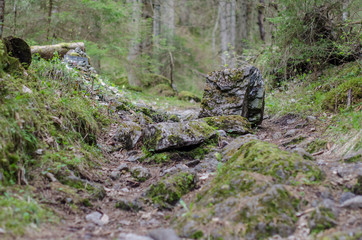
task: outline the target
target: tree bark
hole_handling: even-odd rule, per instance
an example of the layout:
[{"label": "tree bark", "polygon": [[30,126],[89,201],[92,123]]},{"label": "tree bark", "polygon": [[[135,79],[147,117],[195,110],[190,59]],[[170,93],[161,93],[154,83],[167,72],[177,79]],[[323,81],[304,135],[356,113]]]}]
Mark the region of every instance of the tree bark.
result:
[{"label": "tree bark", "polygon": [[54,45],[36,46],[32,46],[31,49],[31,53],[32,55],[39,54],[40,57],[45,59],[48,60],[52,59],[54,57],[54,53],[57,52],[60,58],[61,57],[62,58],[69,50],[74,49],[78,47],[83,51],[85,51],[85,46],[83,42],[79,42],[75,43],[62,43]]},{"label": "tree bark", "polygon": [[227,64],[228,46],[228,38],[227,23],[226,4],[224,1],[220,1],[218,6],[220,15],[219,17],[220,19],[220,38],[221,56],[222,64],[226,65]]},{"label": "tree bark", "polygon": [[4,29],[4,21],[5,5],[5,0],[0,0],[0,38],[2,38]]},{"label": "tree bark", "polygon": [[216,67],[215,60],[217,55],[216,50],[216,33],[218,28],[220,16],[220,8],[219,9],[218,7],[217,16],[214,27],[212,33],[212,43],[213,59],[213,65],[214,69]]},{"label": "tree bark", "polygon": [[159,39],[161,32],[161,7],[159,2],[157,0],[154,4],[153,11],[153,30],[154,42],[154,46],[158,46],[159,44]]},{"label": "tree bark", "polygon": [[133,37],[130,44],[127,58],[128,62],[128,83],[132,86],[141,86],[141,82],[136,73],[136,61],[138,56],[140,52],[140,45],[139,41],[140,33],[141,8],[141,1],[139,0],[128,0],[128,2],[132,4],[132,16],[133,26],[132,24],[133,30]]},{"label": "tree bark", "polygon": [[49,40],[50,31],[51,27],[51,22],[53,7],[53,0],[49,0],[48,16],[48,20],[47,18],[48,23],[47,28],[47,32],[46,39]]},{"label": "tree bark", "polygon": [[17,22],[17,0],[14,0],[13,10],[14,14],[13,23],[14,21],[13,28],[13,35],[16,36]]},{"label": "tree bark", "polygon": [[167,43],[172,46],[173,45],[173,41],[175,29],[175,7],[174,0],[163,0],[161,6],[161,29],[162,35],[166,40],[167,38]]},{"label": "tree bark", "polygon": [[233,51],[235,51],[236,35],[236,0],[231,0],[231,12],[230,29],[230,43],[233,48]]},{"label": "tree bark", "polygon": [[264,15],[265,1],[263,0],[261,0],[259,1],[260,5],[258,7],[258,23],[259,27],[260,37],[263,42],[265,42],[265,37],[264,20]]}]

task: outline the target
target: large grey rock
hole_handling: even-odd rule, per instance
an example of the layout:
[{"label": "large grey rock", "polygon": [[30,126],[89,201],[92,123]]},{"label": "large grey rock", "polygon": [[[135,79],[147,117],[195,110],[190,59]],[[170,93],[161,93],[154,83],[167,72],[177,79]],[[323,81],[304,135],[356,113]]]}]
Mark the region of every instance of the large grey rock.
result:
[{"label": "large grey rock", "polygon": [[114,137],[114,140],[121,143],[123,148],[127,149],[131,149],[134,148],[137,143],[140,139],[142,135],[142,130],[141,126],[134,122],[128,121],[126,121],[121,123],[118,130]]},{"label": "large grey rock", "polygon": [[166,150],[179,148],[196,145],[200,144],[213,137],[216,136],[216,132],[214,128],[208,125],[207,123],[195,120],[197,121],[182,122],[178,123],[166,123],[152,124],[147,127],[144,132],[144,143],[149,151],[162,151]]},{"label": "large grey rock", "polygon": [[119,236],[119,240],[155,240],[151,238],[146,236],[142,236],[131,233],[121,233]]},{"label": "large grey rock", "polygon": [[263,119],[265,90],[265,85],[260,72],[258,69],[250,65],[245,65],[240,68],[226,69],[219,71],[215,71],[209,74],[206,79],[206,85],[201,105],[201,111],[199,115],[200,118],[204,117],[228,115],[240,115],[246,117],[253,125],[260,125]]}]

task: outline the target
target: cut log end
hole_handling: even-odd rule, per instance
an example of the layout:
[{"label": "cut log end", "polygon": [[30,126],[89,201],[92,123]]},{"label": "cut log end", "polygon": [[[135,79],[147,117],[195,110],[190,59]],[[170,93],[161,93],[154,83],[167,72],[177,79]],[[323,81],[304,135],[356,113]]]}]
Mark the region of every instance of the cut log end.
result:
[{"label": "cut log end", "polygon": [[30,47],[23,39],[10,36],[3,39],[3,40],[5,44],[8,54],[13,57],[19,59],[20,62],[24,67],[26,69],[29,67],[32,61],[32,57]]}]

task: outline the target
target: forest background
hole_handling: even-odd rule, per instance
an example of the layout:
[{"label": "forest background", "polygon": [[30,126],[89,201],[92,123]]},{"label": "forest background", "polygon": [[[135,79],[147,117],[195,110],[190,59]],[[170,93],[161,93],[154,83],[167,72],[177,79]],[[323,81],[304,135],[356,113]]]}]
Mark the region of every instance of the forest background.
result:
[{"label": "forest background", "polygon": [[336,1],[332,0],[222,0],[104,0],[30,0],[24,1],[6,0],[4,36],[12,35],[23,38],[31,45],[41,45],[75,41],[84,41],[92,64],[100,74],[107,77],[117,85],[147,89],[155,94],[174,95],[176,91],[187,90],[200,95],[203,89],[205,73],[225,67],[234,67],[246,61],[258,66],[267,78],[270,86],[280,85],[281,81],[294,76],[317,71],[329,64],[339,64],[357,59],[360,46],[360,12],[361,1],[357,0]]}]

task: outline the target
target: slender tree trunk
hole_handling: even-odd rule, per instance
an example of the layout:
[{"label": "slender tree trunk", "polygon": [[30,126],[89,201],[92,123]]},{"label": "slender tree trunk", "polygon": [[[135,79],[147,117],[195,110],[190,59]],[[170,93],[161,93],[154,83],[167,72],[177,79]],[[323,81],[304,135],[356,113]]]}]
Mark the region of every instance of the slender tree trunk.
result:
[{"label": "slender tree trunk", "polygon": [[48,20],[47,18],[48,22],[47,31],[46,39],[49,40],[50,31],[51,27],[51,22],[53,7],[53,0],[49,0],[48,16]]},{"label": "slender tree trunk", "polygon": [[264,15],[265,1],[263,0],[259,0],[260,4],[258,8],[258,23],[259,27],[260,37],[263,42],[265,42],[265,37],[264,20]]},{"label": "slender tree trunk", "polygon": [[16,35],[17,23],[17,0],[14,0],[13,10],[14,14],[13,23],[14,21],[13,28],[13,33],[14,37]]},{"label": "slender tree trunk", "polygon": [[349,0],[343,0],[343,9],[342,20],[345,21],[348,19],[349,15],[349,13],[347,9],[349,4]]},{"label": "slender tree trunk", "polygon": [[219,17],[220,19],[220,38],[221,56],[222,64],[226,65],[227,64],[228,46],[228,38],[227,23],[226,4],[224,1],[220,1],[218,6],[220,15]]},{"label": "slender tree trunk", "polygon": [[0,38],[2,38],[4,29],[4,21],[5,5],[5,0],[0,0]]},{"label": "slender tree trunk", "polygon": [[133,37],[130,44],[129,51],[127,58],[128,62],[128,81],[131,86],[139,86],[141,85],[141,81],[139,79],[136,74],[136,59],[140,52],[140,46],[139,39],[140,35],[139,31],[140,31],[141,9],[141,4],[140,0],[128,0],[128,2],[132,4],[132,22]]},{"label": "slender tree trunk", "polygon": [[175,4],[174,0],[163,0],[161,6],[161,29],[162,35],[167,41],[169,45],[173,45],[173,41],[175,29]]},{"label": "slender tree trunk", "polygon": [[217,55],[216,50],[216,33],[218,28],[220,16],[220,8],[218,8],[217,16],[214,27],[212,33],[212,43],[213,59],[213,65],[214,69],[216,67],[215,60]]},{"label": "slender tree trunk", "polygon": [[155,4],[154,2],[153,13],[153,27],[154,43],[154,47],[157,47],[159,44],[159,39],[161,32],[161,7],[160,3],[156,0]]},{"label": "slender tree trunk", "polygon": [[230,30],[230,43],[233,48],[233,51],[235,51],[236,37],[236,0],[231,0],[231,13]]}]

